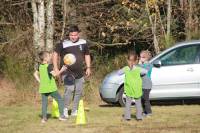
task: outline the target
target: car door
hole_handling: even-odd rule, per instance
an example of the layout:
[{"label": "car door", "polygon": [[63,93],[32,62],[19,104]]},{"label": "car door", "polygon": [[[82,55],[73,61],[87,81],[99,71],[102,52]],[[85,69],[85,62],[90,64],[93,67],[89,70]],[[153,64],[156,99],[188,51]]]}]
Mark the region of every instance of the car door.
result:
[{"label": "car door", "polygon": [[152,72],[152,77],[153,87],[151,95],[151,97],[156,98],[181,97],[200,96],[200,90],[199,86],[200,76],[200,66],[198,58],[199,57],[200,45],[186,45],[188,46],[183,46],[173,49],[161,56],[154,61],[158,61],[161,63],[161,67],[153,67]]}]

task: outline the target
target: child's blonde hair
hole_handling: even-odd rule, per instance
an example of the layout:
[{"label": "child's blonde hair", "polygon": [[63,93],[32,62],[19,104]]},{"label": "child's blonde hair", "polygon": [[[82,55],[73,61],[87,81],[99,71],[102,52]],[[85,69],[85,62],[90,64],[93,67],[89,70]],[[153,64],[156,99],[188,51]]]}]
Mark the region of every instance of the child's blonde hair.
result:
[{"label": "child's blonde hair", "polygon": [[152,55],[150,51],[148,50],[143,50],[140,52],[140,56],[141,54],[145,55],[146,58],[148,58],[148,60],[152,58]]},{"label": "child's blonde hair", "polygon": [[46,51],[41,51],[39,54],[39,55],[40,62],[43,62],[45,58],[49,53],[50,55],[50,52]]}]

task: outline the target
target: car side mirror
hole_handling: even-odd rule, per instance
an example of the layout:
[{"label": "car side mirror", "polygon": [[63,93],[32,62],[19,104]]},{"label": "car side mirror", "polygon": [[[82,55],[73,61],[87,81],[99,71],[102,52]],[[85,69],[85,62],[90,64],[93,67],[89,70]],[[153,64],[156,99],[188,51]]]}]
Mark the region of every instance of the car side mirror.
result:
[{"label": "car side mirror", "polygon": [[161,61],[159,60],[157,60],[153,62],[153,66],[158,67],[158,68],[161,67]]}]

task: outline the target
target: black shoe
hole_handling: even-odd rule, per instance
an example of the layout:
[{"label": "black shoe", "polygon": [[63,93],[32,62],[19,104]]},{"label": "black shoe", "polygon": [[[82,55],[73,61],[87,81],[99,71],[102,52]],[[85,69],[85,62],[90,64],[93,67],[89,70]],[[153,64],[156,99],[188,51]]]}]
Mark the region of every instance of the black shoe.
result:
[{"label": "black shoe", "polygon": [[123,122],[127,122],[131,121],[131,119],[127,119],[123,118],[120,120]]},{"label": "black shoe", "polygon": [[152,116],[152,113],[143,113],[143,115],[142,113],[143,117],[148,117]]},{"label": "black shoe", "polygon": [[142,119],[135,119],[138,121],[142,121]]}]

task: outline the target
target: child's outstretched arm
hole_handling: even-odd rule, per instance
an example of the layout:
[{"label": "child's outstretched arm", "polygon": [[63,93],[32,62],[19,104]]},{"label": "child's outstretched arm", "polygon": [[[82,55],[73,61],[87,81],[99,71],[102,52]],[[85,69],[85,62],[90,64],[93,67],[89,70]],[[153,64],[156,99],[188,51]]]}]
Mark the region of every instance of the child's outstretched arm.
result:
[{"label": "child's outstretched arm", "polygon": [[143,68],[141,68],[141,70],[140,75],[143,76],[147,74],[148,72],[149,71]]},{"label": "child's outstretched arm", "polygon": [[[68,69],[67,68],[66,66],[61,66],[63,67],[59,70],[58,75],[59,75]],[[55,71],[51,71],[50,73],[54,76],[56,76],[56,75]]]},{"label": "child's outstretched arm", "polygon": [[67,70],[67,66],[63,65],[61,69],[59,70],[59,74],[60,74]]},{"label": "child's outstretched arm", "polygon": [[123,68],[117,71],[118,76],[119,75],[125,74],[124,73],[124,68]]},{"label": "child's outstretched arm", "polygon": [[35,71],[34,74],[35,79],[40,83],[39,71]]}]

